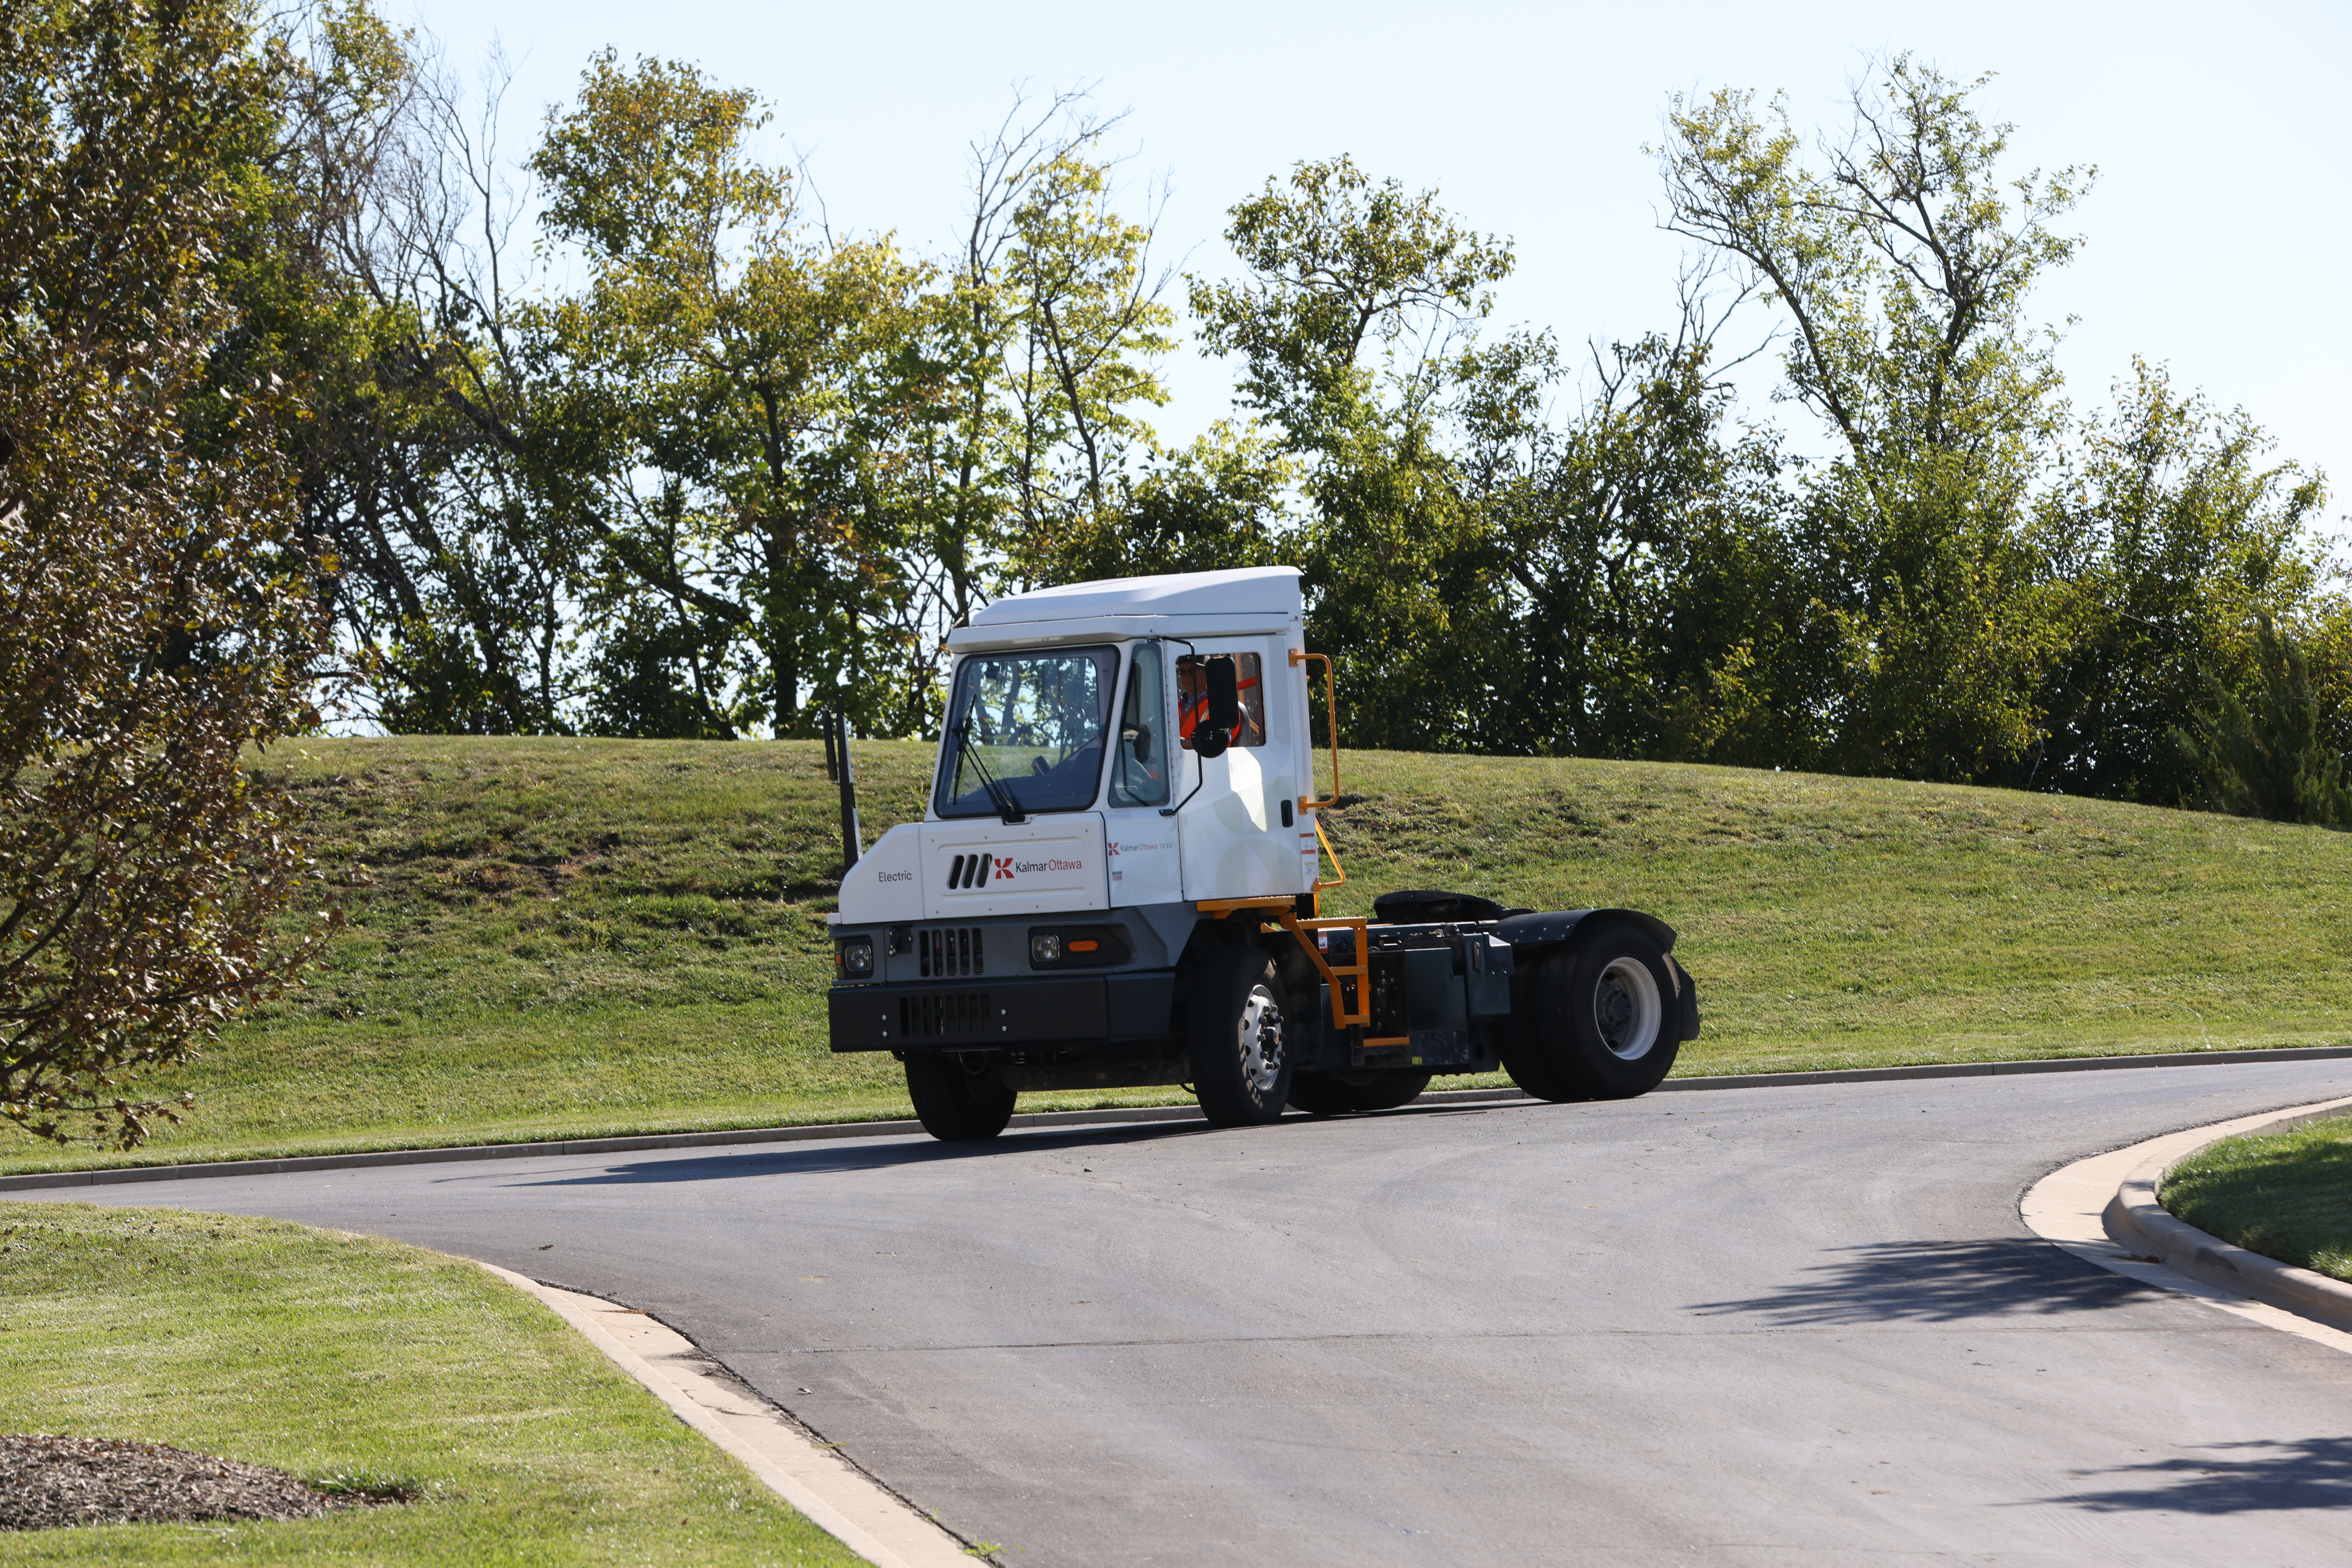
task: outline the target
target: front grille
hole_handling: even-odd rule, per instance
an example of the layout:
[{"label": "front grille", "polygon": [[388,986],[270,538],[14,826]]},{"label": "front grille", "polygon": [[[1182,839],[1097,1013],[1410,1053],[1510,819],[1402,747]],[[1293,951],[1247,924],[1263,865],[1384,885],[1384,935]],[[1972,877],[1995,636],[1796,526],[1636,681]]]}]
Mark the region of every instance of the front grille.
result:
[{"label": "front grille", "polygon": [[988,993],[973,994],[947,994],[901,997],[899,1005],[901,1039],[974,1037],[987,1034],[992,1016]]},{"label": "front grille", "polygon": [[972,975],[984,973],[983,928],[922,928],[914,932],[920,977],[928,978]]}]

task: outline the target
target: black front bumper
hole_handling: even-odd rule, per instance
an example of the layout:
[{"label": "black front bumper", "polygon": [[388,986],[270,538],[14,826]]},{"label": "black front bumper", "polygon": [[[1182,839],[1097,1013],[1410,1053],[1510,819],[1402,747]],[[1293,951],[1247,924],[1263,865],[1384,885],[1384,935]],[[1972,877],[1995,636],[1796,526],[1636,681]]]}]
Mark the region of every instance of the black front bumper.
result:
[{"label": "black front bumper", "polygon": [[907,984],[879,983],[835,984],[828,994],[831,1047],[834,1052],[924,1049],[971,1050],[1052,1044],[1157,1039],[1170,1035],[1175,978],[1171,970],[1078,976],[976,977],[957,982]]}]

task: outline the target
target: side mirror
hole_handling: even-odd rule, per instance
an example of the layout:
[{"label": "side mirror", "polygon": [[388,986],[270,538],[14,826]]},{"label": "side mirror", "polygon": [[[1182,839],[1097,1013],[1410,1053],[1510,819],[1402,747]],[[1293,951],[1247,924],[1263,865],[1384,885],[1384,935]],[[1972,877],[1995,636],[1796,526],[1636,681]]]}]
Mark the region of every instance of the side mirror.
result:
[{"label": "side mirror", "polygon": [[1229,657],[1213,657],[1207,660],[1204,667],[1207,724],[1229,736],[1241,725],[1241,711],[1235,660]]},{"label": "side mirror", "polygon": [[1150,763],[1153,742],[1152,731],[1147,726],[1139,724],[1124,730],[1122,738],[1129,743],[1133,757],[1139,763]]},{"label": "side mirror", "polygon": [[1231,740],[1229,731],[1206,723],[1197,726],[1192,738],[1192,748],[1197,757],[1206,760],[1222,755],[1229,747]]}]

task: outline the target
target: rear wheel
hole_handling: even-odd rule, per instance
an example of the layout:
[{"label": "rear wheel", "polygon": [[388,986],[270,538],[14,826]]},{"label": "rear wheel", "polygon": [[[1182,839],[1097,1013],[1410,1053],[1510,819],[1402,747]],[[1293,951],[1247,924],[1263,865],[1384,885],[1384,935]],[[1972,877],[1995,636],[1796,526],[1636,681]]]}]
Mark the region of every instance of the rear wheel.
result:
[{"label": "rear wheel", "polygon": [[944,1142],[993,1139],[1006,1127],[1015,1104],[1015,1091],[991,1075],[968,1072],[955,1057],[941,1053],[909,1055],[905,1064],[908,1089],[921,1124],[932,1136]]},{"label": "rear wheel", "polygon": [[1298,1074],[1292,1083],[1287,1100],[1287,1107],[1317,1116],[1389,1110],[1408,1104],[1423,1092],[1433,1075],[1427,1070],[1347,1074],[1326,1072]]},{"label": "rear wheel", "polygon": [[1265,1124],[1279,1119],[1291,1086],[1294,1072],[1287,1048],[1281,988],[1272,958],[1255,946],[1218,947],[1204,954],[1190,1004],[1188,1047],[1197,1100],[1211,1125],[1230,1127]]},{"label": "rear wheel", "polygon": [[1664,951],[1644,931],[1612,922],[1540,961],[1528,990],[1532,1010],[1505,1053],[1505,1067],[1519,1088],[1538,1098],[1553,1100],[1631,1098],[1648,1091],[1664,1079],[1678,1054],[1678,991]]}]

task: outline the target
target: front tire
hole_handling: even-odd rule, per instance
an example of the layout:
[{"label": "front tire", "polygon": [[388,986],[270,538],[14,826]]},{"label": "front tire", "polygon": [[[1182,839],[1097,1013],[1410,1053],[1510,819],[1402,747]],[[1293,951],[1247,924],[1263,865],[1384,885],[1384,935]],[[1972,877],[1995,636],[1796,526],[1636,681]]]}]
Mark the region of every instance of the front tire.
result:
[{"label": "front tire", "polygon": [[1654,1089],[1668,1074],[1679,1052],[1679,985],[1663,949],[1644,931],[1612,922],[1539,961],[1528,990],[1532,1009],[1504,1054],[1505,1068],[1523,1091],[1553,1101],[1633,1098]]},{"label": "front tire", "polygon": [[1213,948],[1203,958],[1194,986],[1188,1021],[1188,1047],[1197,1100],[1211,1125],[1222,1127],[1264,1125],[1280,1118],[1295,1076],[1286,1041],[1282,989],[1272,958],[1254,945]]},{"label": "front tire", "polygon": [[960,1061],[943,1052],[908,1056],[905,1065],[908,1090],[922,1127],[937,1140],[950,1142],[987,1140],[998,1136],[1009,1122],[1016,1099],[1015,1091],[992,1076],[967,1072]]},{"label": "front tire", "polygon": [[1388,1110],[1402,1107],[1419,1097],[1425,1089],[1433,1075],[1428,1070],[1412,1071],[1383,1071],[1353,1078],[1332,1072],[1301,1073],[1294,1079],[1287,1099],[1287,1107],[1318,1117]]}]

